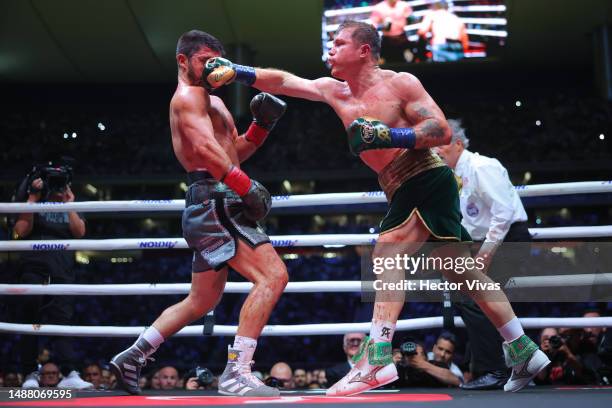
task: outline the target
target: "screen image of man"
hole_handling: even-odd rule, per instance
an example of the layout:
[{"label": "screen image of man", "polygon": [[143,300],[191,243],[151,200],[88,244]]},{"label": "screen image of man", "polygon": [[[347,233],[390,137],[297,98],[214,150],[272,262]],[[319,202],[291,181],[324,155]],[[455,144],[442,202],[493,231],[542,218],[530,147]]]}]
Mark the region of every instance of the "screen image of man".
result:
[{"label": "screen image of man", "polygon": [[[408,18],[412,13],[412,9],[406,1],[398,0],[384,0],[374,6],[371,13],[370,20],[374,26],[378,28],[382,33],[381,57],[386,62],[409,62],[404,53],[411,45],[408,40],[404,29]],[[409,56],[410,60],[413,57]]]},{"label": "screen image of man", "polygon": [[448,11],[448,5],[445,0],[432,4],[430,11],[424,16],[417,34],[424,39],[431,32],[431,45],[433,60],[437,62],[454,61],[464,58],[464,53],[468,46],[468,36],[465,24],[454,14]]}]

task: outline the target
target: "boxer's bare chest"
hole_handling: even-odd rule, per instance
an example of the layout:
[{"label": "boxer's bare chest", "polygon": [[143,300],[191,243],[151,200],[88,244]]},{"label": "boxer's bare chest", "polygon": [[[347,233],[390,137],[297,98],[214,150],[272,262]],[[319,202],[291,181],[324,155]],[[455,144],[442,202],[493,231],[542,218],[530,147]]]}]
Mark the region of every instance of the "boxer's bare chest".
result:
[{"label": "boxer's bare chest", "polygon": [[338,92],[334,108],[344,124],[345,128],[349,126],[352,121],[359,117],[371,117],[382,121],[391,127],[409,126],[403,112],[403,102],[399,97],[389,90],[385,83],[381,85],[371,88],[359,95],[353,95],[348,88]]},{"label": "boxer's bare chest", "polygon": [[211,120],[213,127],[215,137],[220,144],[225,147],[233,144],[233,139],[235,124],[231,115],[221,100],[215,97],[211,97],[211,102],[209,112],[209,116]]},{"label": "boxer's bare chest", "polygon": [[[348,87],[338,89],[335,94],[334,102],[332,106],[347,129],[351,122],[359,117],[369,117],[377,119],[385,123],[390,127],[408,127],[413,125],[406,117],[403,111],[404,107],[404,102],[385,83],[371,88],[357,96],[352,94]],[[378,173],[402,151],[399,149],[387,149],[383,150],[374,150],[361,153],[360,158],[371,168]]]}]

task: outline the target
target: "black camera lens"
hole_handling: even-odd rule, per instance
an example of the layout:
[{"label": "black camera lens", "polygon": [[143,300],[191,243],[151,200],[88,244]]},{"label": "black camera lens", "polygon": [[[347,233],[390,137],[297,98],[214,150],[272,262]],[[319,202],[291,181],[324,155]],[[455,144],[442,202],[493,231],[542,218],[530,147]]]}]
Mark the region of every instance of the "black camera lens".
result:
[{"label": "black camera lens", "polygon": [[63,193],[68,185],[70,180],[69,179],[69,175],[66,169],[62,168],[51,168],[47,170],[45,179],[45,183],[50,193]]},{"label": "black camera lens", "polygon": [[563,340],[560,336],[554,335],[549,338],[549,342],[552,348],[556,349],[560,348],[563,344]]},{"label": "black camera lens", "polygon": [[285,381],[281,379],[279,379],[275,377],[269,377],[265,380],[264,384],[270,387],[281,388],[283,388],[285,384]]},{"label": "black camera lens", "polygon": [[416,355],[417,353],[417,345],[415,342],[411,341],[407,341],[403,343],[402,343],[400,347],[400,350],[403,356],[407,356]]},{"label": "black camera lens", "polygon": [[202,368],[198,366],[197,368],[196,366],[195,373],[197,378],[197,382],[199,386],[205,387],[211,384],[214,380],[214,376],[212,372],[207,368]]}]

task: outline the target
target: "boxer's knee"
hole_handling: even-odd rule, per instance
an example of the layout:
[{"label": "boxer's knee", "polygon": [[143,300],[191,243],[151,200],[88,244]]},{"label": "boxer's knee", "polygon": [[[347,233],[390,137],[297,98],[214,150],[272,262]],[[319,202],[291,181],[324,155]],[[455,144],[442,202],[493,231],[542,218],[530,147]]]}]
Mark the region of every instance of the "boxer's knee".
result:
[{"label": "boxer's knee", "polygon": [[275,276],[275,282],[277,282],[277,286],[278,290],[282,293],[287,285],[289,279],[288,276],[288,272],[285,266],[281,261],[280,264],[276,269]]},{"label": "boxer's knee", "polygon": [[223,290],[212,290],[207,292],[192,293],[185,299],[191,316],[194,320],[203,316],[216,307],[216,306],[220,301],[223,294]]},{"label": "boxer's knee", "polygon": [[273,291],[281,293],[283,292],[288,282],[288,273],[285,264],[278,258],[277,258],[267,266],[267,270],[265,274],[267,284]]},{"label": "boxer's knee", "polygon": [[189,309],[192,320],[198,319],[205,315],[215,307],[211,302],[197,299],[192,299],[189,304]]}]

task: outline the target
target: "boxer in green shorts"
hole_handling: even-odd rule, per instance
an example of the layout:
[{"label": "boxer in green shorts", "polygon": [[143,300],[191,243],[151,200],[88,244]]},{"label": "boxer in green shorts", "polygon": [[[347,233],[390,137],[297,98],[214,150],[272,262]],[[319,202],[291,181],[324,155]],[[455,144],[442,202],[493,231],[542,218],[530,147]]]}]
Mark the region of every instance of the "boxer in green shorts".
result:
[{"label": "boxer in green shorts", "polygon": [[[347,130],[350,149],[378,174],[380,183],[390,204],[390,209],[382,224],[382,231],[374,249],[373,257],[393,257],[400,252],[405,255],[414,255],[426,241],[437,240],[456,242],[469,239],[469,235],[461,228],[457,186],[452,173],[429,148],[450,143],[451,133],[443,113],[415,76],[408,73],[381,69],[377,64],[380,54],[380,38],[374,26],[363,22],[345,21],[338,28],[327,60],[333,76],[308,80],[280,70],[255,68],[235,64],[223,58],[212,58],[206,62],[205,79],[213,89],[234,81],[271,93],[303,98],[327,103],[334,109]],[[327,395],[337,396],[352,395],[390,383],[397,378],[397,371],[391,357],[391,341],[405,297],[404,291],[376,291],[376,298],[370,336],[365,339],[350,372],[327,391]],[[516,391],[527,385],[549,362],[545,354],[526,336],[504,293],[499,289],[491,291],[466,290],[503,337],[507,364],[512,367],[514,373],[504,388],[508,391]],[[460,272],[456,269],[442,271],[448,281],[460,283],[470,279],[493,286],[493,281],[477,269]],[[404,278],[404,269],[385,270],[380,279],[396,282]],[[454,258],[471,257],[468,249],[448,244]],[[311,143],[325,143],[314,139]]]},{"label": "boxer in green shorts", "polygon": [[430,240],[441,241],[471,241],[469,234],[461,224],[461,214],[459,206],[458,187],[452,171],[447,167],[438,163],[438,158],[434,156],[428,157],[433,167],[406,179],[395,189],[391,184],[397,184],[401,177],[392,182],[392,174],[407,174],[396,170],[404,164],[410,163],[408,156],[418,154],[419,150],[405,150],[403,154],[388,165],[388,169],[383,169],[379,176],[379,184],[391,189],[387,194],[389,201],[389,209],[379,226],[382,235],[402,226],[408,220],[416,216],[430,232]]}]

